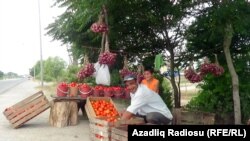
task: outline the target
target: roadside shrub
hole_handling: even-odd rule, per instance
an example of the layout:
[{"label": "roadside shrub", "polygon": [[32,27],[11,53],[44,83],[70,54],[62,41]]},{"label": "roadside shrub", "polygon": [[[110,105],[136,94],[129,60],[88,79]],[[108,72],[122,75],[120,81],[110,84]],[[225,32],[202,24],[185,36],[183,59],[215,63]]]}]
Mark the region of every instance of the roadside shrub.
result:
[{"label": "roadside shrub", "polygon": [[[198,85],[201,89],[196,97],[192,98],[188,104],[187,103],[187,108],[191,110],[196,110],[215,113],[217,118],[221,120],[219,121],[215,121],[219,124],[233,124],[234,122],[234,107],[232,91],[231,77],[227,71],[225,74],[219,77],[215,77],[211,75],[204,77],[204,82],[199,85]],[[245,76],[239,75],[240,82],[241,82],[239,87],[240,89],[241,110],[242,116],[242,122],[244,123],[249,119],[250,115],[249,106],[250,108],[250,93],[249,82],[247,83],[241,83],[243,82],[247,82],[246,78],[244,78],[249,76]]]},{"label": "roadside shrub", "polygon": [[72,65],[68,66],[68,67],[61,77],[60,77],[59,81],[70,82],[78,82],[77,73],[78,72],[80,68],[78,66],[74,65]]}]

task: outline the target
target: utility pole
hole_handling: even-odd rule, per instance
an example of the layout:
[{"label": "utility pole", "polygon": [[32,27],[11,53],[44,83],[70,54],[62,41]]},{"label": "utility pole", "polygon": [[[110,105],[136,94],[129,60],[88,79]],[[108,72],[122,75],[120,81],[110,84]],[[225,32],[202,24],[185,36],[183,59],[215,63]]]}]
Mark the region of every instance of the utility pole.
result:
[{"label": "utility pole", "polygon": [[35,71],[36,67],[35,68],[36,64],[34,67],[34,72],[33,70],[34,75],[33,73],[34,77],[33,77],[35,81],[35,77],[36,73]]},{"label": "utility pole", "polygon": [[41,75],[40,73],[41,77],[41,87],[43,90],[43,62],[42,47],[42,42],[41,27],[41,23],[40,8],[40,0],[38,0],[38,9],[39,23],[39,30],[40,44],[40,68],[41,70],[40,71]]}]

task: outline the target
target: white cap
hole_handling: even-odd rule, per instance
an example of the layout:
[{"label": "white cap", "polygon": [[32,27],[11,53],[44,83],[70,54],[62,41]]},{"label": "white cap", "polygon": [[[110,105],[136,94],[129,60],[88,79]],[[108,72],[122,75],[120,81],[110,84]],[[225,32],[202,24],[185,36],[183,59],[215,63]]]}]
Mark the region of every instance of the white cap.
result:
[{"label": "white cap", "polygon": [[130,74],[125,76],[123,81],[125,82],[126,81],[137,79],[136,78],[134,75]]}]

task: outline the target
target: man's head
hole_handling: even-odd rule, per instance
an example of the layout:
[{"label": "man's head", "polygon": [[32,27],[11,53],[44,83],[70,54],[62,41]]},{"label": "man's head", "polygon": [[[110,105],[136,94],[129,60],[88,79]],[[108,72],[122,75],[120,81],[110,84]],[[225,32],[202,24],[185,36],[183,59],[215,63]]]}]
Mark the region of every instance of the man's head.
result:
[{"label": "man's head", "polygon": [[130,75],[127,75],[125,76],[123,81],[124,81],[125,84],[127,89],[132,93],[135,93],[138,87],[136,76],[134,75],[128,74]]}]

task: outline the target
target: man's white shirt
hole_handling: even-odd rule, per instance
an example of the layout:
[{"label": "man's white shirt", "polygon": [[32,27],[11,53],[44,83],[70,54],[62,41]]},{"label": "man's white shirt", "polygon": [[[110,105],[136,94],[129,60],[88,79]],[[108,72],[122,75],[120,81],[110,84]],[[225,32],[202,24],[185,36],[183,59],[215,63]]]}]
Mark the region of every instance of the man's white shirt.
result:
[{"label": "man's white shirt", "polygon": [[147,113],[154,112],[158,112],[162,114],[168,118],[168,119],[172,119],[173,117],[170,111],[167,106],[159,95],[145,86],[146,85],[140,85],[139,83],[137,90],[134,94],[132,93],[130,93],[131,99],[131,103],[127,110],[128,111],[134,114],[146,115]]}]

